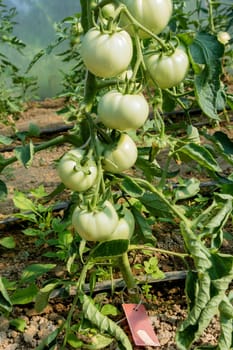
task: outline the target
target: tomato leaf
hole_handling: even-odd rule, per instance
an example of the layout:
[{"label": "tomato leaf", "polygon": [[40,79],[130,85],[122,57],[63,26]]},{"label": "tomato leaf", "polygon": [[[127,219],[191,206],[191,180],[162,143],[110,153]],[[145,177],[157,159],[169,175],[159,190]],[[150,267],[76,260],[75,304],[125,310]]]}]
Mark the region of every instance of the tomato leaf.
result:
[{"label": "tomato leaf", "polygon": [[35,204],[34,203],[31,199],[27,198],[25,194],[19,191],[15,191],[14,194],[13,201],[15,206],[19,209],[23,211],[28,211],[37,212],[37,209]]},{"label": "tomato leaf", "polygon": [[1,179],[0,181],[0,200],[4,199],[7,195],[8,193],[7,187],[5,183],[5,181],[4,183]]},{"label": "tomato leaf", "polygon": [[116,240],[106,241],[99,243],[92,251],[89,255],[90,260],[91,259],[95,259],[113,257],[119,256],[126,252],[127,252],[129,241],[127,240],[119,239],[121,240]]},{"label": "tomato leaf", "polygon": [[9,145],[14,141],[10,138],[6,136],[2,135],[0,135],[0,144]]},{"label": "tomato leaf", "polygon": [[121,185],[122,190],[123,190],[129,195],[135,198],[140,197],[142,196],[144,192],[143,188],[140,187],[134,179],[129,177],[125,177]]},{"label": "tomato leaf", "polygon": [[211,244],[211,248],[218,249],[221,247],[223,240],[223,233],[222,229],[226,223],[230,214],[232,210],[232,196],[225,194],[215,194],[214,200],[211,206],[205,211],[196,219],[198,223],[197,226],[200,231],[202,236],[210,238]]},{"label": "tomato leaf", "polygon": [[173,216],[170,209],[160,198],[157,194],[153,193],[146,192],[140,199],[140,201],[147,209],[153,215],[157,217],[172,218]]},{"label": "tomato leaf", "polygon": [[33,159],[34,153],[34,146],[32,142],[30,140],[30,143],[24,146],[16,147],[14,150],[15,155],[16,157],[24,167],[28,168],[31,164]]},{"label": "tomato leaf", "polygon": [[21,280],[22,283],[31,282],[35,281],[37,278],[48,272],[55,267],[56,267],[56,264],[32,264],[24,269],[22,273]]},{"label": "tomato leaf", "polygon": [[0,277],[0,310],[2,310],[6,312],[11,312],[12,308],[12,303],[9,296],[5,285],[3,280],[1,276]]},{"label": "tomato leaf", "polygon": [[19,289],[16,290],[11,297],[11,300],[14,305],[22,305],[30,303],[34,301],[36,296],[38,292],[38,289],[35,284],[30,284],[28,287]]},{"label": "tomato leaf", "polygon": [[17,318],[10,320],[10,326],[21,332],[25,332],[24,331],[27,325],[26,320],[25,320],[21,318]]},{"label": "tomato leaf", "polygon": [[143,242],[150,242],[154,244],[156,240],[152,233],[152,229],[150,224],[148,223],[148,219],[144,216],[142,215],[141,211],[137,210],[138,209],[134,206],[133,205],[132,209],[135,220],[135,221],[137,228],[137,234],[142,238]]},{"label": "tomato leaf", "polygon": [[[210,248],[206,247],[204,242],[193,232],[188,229],[184,223],[181,223],[181,230],[187,249],[192,256],[195,266],[195,272],[189,272],[186,281],[186,292],[189,305],[189,312],[187,317],[181,325],[176,335],[177,347],[181,350],[185,350],[189,349],[192,343],[200,337],[203,332],[207,327],[215,315],[220,314],[220,320],[225,320],[227,315],[232,314],[232,310],[229,307],[229,303],[225,305],[226,295],[226,291],[233,278],[233,256],[216,252]],[[222,322],[221,327],[220,340],[223,345],[217,349],[226,350],[231,348],[231,336],[229,336],[229,323]],[[228,214],[230,216],[231,209]]]},{"label": "tomato leaf", "polygon": [[41,312],[47,306],[50,295],[52,292],[59,284],[60,283],[56,282],[54,283],[50,283],[48,284],[44,287],[40,289],[39,293],[37,293],[35,303],[35,309],[37,312]]},{"label": "tomato leaf", "polygon": [[212,136],[208,136],[208,140],[209,138],[214,144],[218,151],[224,159],[225,158],[232,166],[233,164],[233,143],[225,133],[220,131],[216,131]]},{"label": "tomato leaf", "polygon": [[16,246],[14,238],[11,236],[7,237],[5,237],[0,239],[0,245],[6,248],[11,249],[15,248],[15,244]]},{"label": "tomato leaf", "polygon": [[182,183],[180,183],[174,191],[175,193],[175,199],[176,201],[185,199],[190,198],[194,196],[199,192],[200,188],[200,181],[194,178],[190,178],[192,179],[183,180]]},{"label": "tomato leaf", "polygon": [[[199,105],[203,112],[209,117],[213,119],[219,119],[217,112],[219,109],[223,109],[225,105],[225,95],[221,85],[220,76],[222,72],[221,58],[224,56],[224,46],[219,42],[215,36],[205,32],[202,32],[197,34],[190,47],[191,60],[193,64],[194,71],[196,71],[194,82],[195,86],[195,94]],[[200,71],[197,71],[197,66],[201,67]]]},{"label": "tomato leaf", "polygon": [[122,344],[125,350],[133,350],[132,346],[127,336],[123,330],[114,322],[106,316],[103,315],[97,308],[93,303],[93,300],[89,297],[84,294],[80,297],[80,298],[82,302],[84,317],[91,321],[94,325],[98,327],[101,332],[106,332],[112,336],[118,341]]},{"label": "tomato leaf", "polygon": [[[150,161],[141,157],[138,157],[136,163],[137,168],[141,169],[143,172],[148,181],[152,181],[155,177],[161,177],[163,173],[163,169],[150,162]],[[166,177],[169,178],[176,177],[179,172],[179,170],[175,171],[166,173]]]},{"label": "tomato leaf", "polygon": [[195,161],[202,166],[211,171],[216,172],[220,172],[222,171],[220,167],[212,155],[208,150],[208,149],[201,145],[195,144],[197,143],[190,143],[185,145],[180,148],[179,148],[177,152],[182,153],[183,153]]},{"label": "tomato leaf", "polygon": [[39,346],[34,349],[37,350],[55,350],[57,347],[56,343],[56,339],[61,330],[62,325],[61,327],[59,327],[52,332],[45,338],[43,338],[43,339],[39,345]]}]

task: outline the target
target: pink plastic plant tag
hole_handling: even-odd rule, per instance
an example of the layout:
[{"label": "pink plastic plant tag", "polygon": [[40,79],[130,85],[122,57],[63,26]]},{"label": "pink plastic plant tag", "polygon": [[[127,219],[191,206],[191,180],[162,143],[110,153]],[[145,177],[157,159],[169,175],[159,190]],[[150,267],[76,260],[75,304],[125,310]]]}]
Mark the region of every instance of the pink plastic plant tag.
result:
[{"label": "pink plastic plant tag", "polygon": [[135,345],[140,346],[152,346],[156,347],[160,345],[157,337],[152,326],[151,321],[147,314],[145,307],[141,304],[122,304],[123,309],[125,313],[129,326]]}]

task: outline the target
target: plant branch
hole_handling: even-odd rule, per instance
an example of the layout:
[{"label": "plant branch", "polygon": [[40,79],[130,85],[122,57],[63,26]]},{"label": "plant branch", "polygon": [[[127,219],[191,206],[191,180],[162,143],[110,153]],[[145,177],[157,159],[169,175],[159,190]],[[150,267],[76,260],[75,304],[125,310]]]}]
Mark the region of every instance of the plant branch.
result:
[{"label": "plant branch", "polygon": [[[47,149],[47,148],[55,146],[60,144],[69,143],[76,145],[80,144],[79,143],[78,141],[79,141],[78,137],[74,135],[61,135],[51,140],[45,142],[41,144],[34,147],[34,153]],[[6,167],[11,164],[19,160],[16,158],[18,157],[14,156],[12,158],[0,160],[0,172]]]}]

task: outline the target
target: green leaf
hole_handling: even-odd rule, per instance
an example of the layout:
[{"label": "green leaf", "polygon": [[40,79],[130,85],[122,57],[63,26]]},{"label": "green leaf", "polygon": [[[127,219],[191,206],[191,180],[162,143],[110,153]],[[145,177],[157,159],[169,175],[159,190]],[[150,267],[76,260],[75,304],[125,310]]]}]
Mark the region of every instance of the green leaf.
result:
[{"label": "green leaf", "polygon": [[56,329],[45,338],[42,340],[38,347],[35,348],[35,350],[53,350],[57,349],[57,343],[56,339],[61,330],[60,327]]},{"label": "green leaf", "polygon": [[[225,95],[221,85],[220,76],[222,72],[222,68],[221,59],[224,54],[224,46],[219,42],[215,36],[205,32],[201,32],[196,35],[190,47],[190,53],[193,63],[193,67],[196,72],[194,81],[195,85],[195,94],[199,105],[204,113],[209,117],[213,119],[219,120],[217,110],[225,107]],[[203,68],[198,71],[197,69],[198,65]]]},{"label": "green leaf", "polygon": [[77,337],[73,332],[69,332],[67,336],[67,343],[75,349],[83,348],[83,342],[79,339]]},{"label": "green leaf", "polygon": [[[152,163],[148,160],[141,157],[138,157],[136,163],[137,168],[141,169],[143,172],[148,181],[151,181],[156,177],[160,178],[163,174],[163,169],[157,166],[153,163]],[[172,178],[178,175],[179,171],[178,169],[177,171],[171,172],[167,172],[166,175],[167,178]]]},{"label": "green leaf", "polygon": [[233,143],[226,134],[220,131],[216,131],[210,138],[213,143],[214,141],[215,146],[216,146],[218,151],[221,155],[223,157],[232,165],[233,165]]},{"label": "green leaf", "polygon": [[57,281],[56,283],[52,283],[48,284],[44,287],[40,289],[39,293],[36,295],[35,306],[35,310],[38,312],[42,312],[45,307],[47,306],[50,295],[52,292],[59,284]]},{"label": "green leaf", "polygon": [[23,211],[30,211],[35,212],[37,211],[36,206],[32,200],[28,199],[26,195],[23,193],[15,190],[13,200],[15,206],[19,209]]},{"label": "green leaf", "polygon": [[214,199],[210,207],[201,213],[196,219],[198,229],[201,235],[202,236],[210,239],[211,243],[211,248],[218,249],[221,247],[223,240],[223,228],[232,212],[232,203],[233,197],[229,195],[225,194],[220,194],[214,193]]},{"label": "green leaf", "polygon": [[32,264],[24,269],[22,273],[21,280],[21,282],[26,283],[35,281],[37,278],[48,272],[52,269],[56,267],[56,264]]},{"label": "green leaf", "polygon": [[40,135],[40,127],[37,125],[33,123],[30,123],[29,126],[28,132],[28,136],[35,137],[41,136]]},{"label": "green leaf", "polygon": [[10,326],[21,332],[25,332],[24,331],[27,325],[26,320],[25,320],[21,318],[18,318],[10,320]]},{"label": "green leaf", "polygon": [[223,346],[217,349],[226,350],[230,348],[231,339],[229,337],[229,322],[227,326],[224,322],[226,315],[232,315],[232,311],[227,308],[227,313],[225,308],[226,304],[221,304],[226,297],[226,292],[233,278],[233,256],[214,252],[208,249],[201,240],[182,223],[181,226],[182,234],[187,248],[193,258],[195,265],[195,278],[187,278],[186,283],[186,292],[189,305],[189,312],[187,317],[181,325],[176,335],[177,346],[179,350],[186,350],[190,348],[191,344],[201,336],[215,315],[219,314],[222,321],[220,338]]},{"label": "green leaf", "polygon": [[0,240],[0,245],[1,245],[6,248],[11,249],[15,248],[15,242],[14,237],[10,237],[12,236],[8,237],[5,237],[1,239]]},{"label": "green leaf", "polygon": [[182,184],[181,182],[174,191],[175,193],[175,201],[182,200],[190,198],[194,196],[199,192],[200,188],[200,181],[194,178],[189,178],[191,179],[186,179],[182,180]]},{"label": "green leaf", "polygon": [[125,177],[121,185],[122,190],[128,194],[129,195],[135,198],[140,197],[143,195],[144,191],[137,183],[134,179],[129,177]]},{"label": "green leaf", "polygon": [[5,145],[9,145],[14,141],[12,139],[6,136],[0,135],[0,143]]},{"label": "green leaf", "polygon": [[12,303],[9,296],[7,291],[3,280],[1,276],[0,277],[0,310],[2,310],[6,312],[11,312],[12,310]]},{"label": "green leaf", "polygon": [[15,155],[16,157],[23,166],[27,168],[31,165],[33,159],[34,153],[34,146],[32,142],[30,140],[30,143],[25,146],[16,147],[14,150]]},{"label": "green leaf", "polygon": [[143,242],[145,242],[155,244],[156,240],[154,236],[153,235],[151,226],[146,217],[134,206],[133,205],[132,210],[137,228],[137,234]]},{"label": "green leaf", "polygon": [[113,342],[113,339],[108,336],[100,334],[95,334],[97,335],[93,335],[91,339],[91,344],[84,344],[82,345],[82,349],[93,350],[105,349],[107,347]]},{"label": "green leaf", "polygon": [[125,350],[133,350],[132,346],[127,336],[123,330],[114,322],[106,316],[103,315],[97,308],[93,303],[92,299],[84,294],[80,297],[82,304],[84,316],[86,318],[90,321],[96,326],[97,326],[100,331],[100,332],[107,333],[114,337],[118,341],[122,344]]},{"label": "green leaf", "polygon": [[8,194],[7,185],[6,187],[5,181],[4,183],[1,179],[0,182],[0,200],[3,200]]},{"label": "green leaf", "polygon": [[90,252],[89,257],[91,259],[96,259],[103,258],[105,259],[111,257],[116,257],[121,255],[126,252],[127,252],[128,248],[129,241],[128,240],[124,240],[118,239],[120,240],[115,240],[105,241],[100,243]]},{"label": "green leaf", "polygon": [[113,305],[109,304],[105,304],[101,309],[101,313],[106,316],[110,315],[115,316],[117,316],[119,313],[118,309]]},{"label": "green leaf", "polygon": [[199,145],[195,143],[190,143],[183,146],[176,151],[180,153],[183,153],[188,156],[202,166],[211,171],[216,172],[220,172],[222,171],[215,159],[214,159],[212,155],[208,150],[208,149],[201,145]]},{"label": "green leaf", "polygon": [[16,290],[11,297],[12,304],[17,305],[22,305],[30,303],[34,301],[36,296],[38,292],[38,289],[35,284],[32,284],[28,286],[29,287],[18,289]]},{"label": "green leaf", "polygon": [[160,198],[157,194],[153,193],[146,192],[140,199],[140,201],[146,208],[151,214],[157,217],[172,218],[173,216],[170,209]]}]

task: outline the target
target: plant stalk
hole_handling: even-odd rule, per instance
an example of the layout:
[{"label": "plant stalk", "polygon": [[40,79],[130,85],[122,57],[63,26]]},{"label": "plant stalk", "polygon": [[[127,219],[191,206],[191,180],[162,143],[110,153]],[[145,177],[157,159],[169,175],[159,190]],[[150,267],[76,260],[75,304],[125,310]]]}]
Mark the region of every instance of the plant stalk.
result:
[{"label": "plant stalk", "polygon": [[128,292],[129,297],[131,301],[137,303],[140,301],[140,297],[139,297],[137,284],[132,272],[131,269],[129,261],[127,252],[124,252],[121,257],[118,258],[118,262],[122,276],[125,282]]},{"label": "plant stalk", "polygon": [[[65,143],[70,143],[77,146],[79,144],[77,136],[73,135],[61,135],[51,140],[45,142],[41,144],[34,147],[34,153],[36,153],[38,152],[57,145]],[[16,158],[18,157],[14,156],[7,159],[1,159],[0,164],[0,172],[6,167],[11,164],[19,160]]]}]

